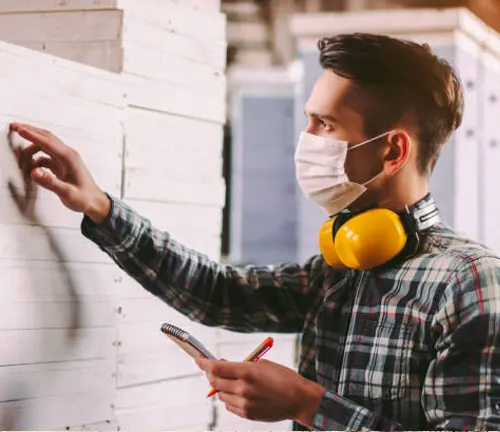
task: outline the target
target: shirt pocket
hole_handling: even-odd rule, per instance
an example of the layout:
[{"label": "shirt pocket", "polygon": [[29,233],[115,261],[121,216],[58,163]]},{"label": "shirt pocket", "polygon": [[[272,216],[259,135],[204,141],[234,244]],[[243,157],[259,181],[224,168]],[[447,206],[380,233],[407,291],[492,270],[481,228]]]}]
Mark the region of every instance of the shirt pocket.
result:
[{"label": "shirt pocket", "polygon": [[412,328],[407,325],[384,323],[364,319],[356,324],[356,333],[348,343],[348,368],[346,379],[346,390],[348,394],[362,399],[377,400],[393,400],[403,398],[409,390],[410,382],[410,365],[412,353],[411,345],[412,337]]}]

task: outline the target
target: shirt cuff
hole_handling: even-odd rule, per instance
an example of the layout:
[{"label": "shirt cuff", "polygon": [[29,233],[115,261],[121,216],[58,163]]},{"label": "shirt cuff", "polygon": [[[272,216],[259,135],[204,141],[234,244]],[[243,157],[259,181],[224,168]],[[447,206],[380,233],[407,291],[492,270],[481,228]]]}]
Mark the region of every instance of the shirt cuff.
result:
[{"label": "shirt cuff", "polygon": [[389,431],[398,430],[398,423],[389,420],[357,404],[350,400],[330,391],[326,390],[324,394],[317,412],[313,420],[314,429],[319,430],[382,430]]},{"label": "shirt cuff", "polygon": [[130,231],[126,226],[124,215],[127,213],[126,205],[114,197],[106,193],[111,203],[109,212],[105,220],[99,224],[96,223],[86,215],[84,215],[81,224],[81,231],[84,236],[95,243],[103,249],[111,251],[115,249],[124,242],[124,236],[127,237]]}]

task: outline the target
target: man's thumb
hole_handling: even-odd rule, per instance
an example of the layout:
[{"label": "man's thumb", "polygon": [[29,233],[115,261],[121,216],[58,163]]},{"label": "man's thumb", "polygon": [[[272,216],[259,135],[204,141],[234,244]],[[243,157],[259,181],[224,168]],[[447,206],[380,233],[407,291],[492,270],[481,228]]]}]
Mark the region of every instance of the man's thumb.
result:
[{"label": "man's thumb", "polygon": [[55,193],[59,196],[64,194],[67,190],[68,185],[63,182],[56,177],[50,170],[42,168],[36,168],[32,173],[32,178],[38,185]]}]

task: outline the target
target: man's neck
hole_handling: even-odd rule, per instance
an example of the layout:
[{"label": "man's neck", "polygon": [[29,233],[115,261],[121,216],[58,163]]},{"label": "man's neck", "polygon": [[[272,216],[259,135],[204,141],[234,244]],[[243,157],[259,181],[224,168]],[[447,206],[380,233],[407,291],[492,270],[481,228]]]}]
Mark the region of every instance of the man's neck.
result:
[{"label": "man's neck", "polygon": [[429,194],[428,182],[418,181],[420,182],[415,182],[411,185],[402,185],[398,188],[386,189],[383,194],[368,194],[363,196],[349,207],[349,210],[354,211],[360,211],[371,206],[375,206],[386,208],[398,212],[402,212],[418,203]]}]

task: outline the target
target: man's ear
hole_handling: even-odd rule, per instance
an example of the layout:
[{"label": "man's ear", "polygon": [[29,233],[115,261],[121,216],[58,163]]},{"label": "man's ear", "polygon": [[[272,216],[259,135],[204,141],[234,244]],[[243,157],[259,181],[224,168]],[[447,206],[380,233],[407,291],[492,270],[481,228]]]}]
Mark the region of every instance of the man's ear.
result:
[{"label": "man's ear", "polygon": [[400,130],[395,130],[388,135],[387,140],[389,145],[387,147],[384,156],[384,170],[386,174],[393,175],[400,171],[408,161],[410,157],[412,149],[412,142],[411,138],[407,132]]}]

